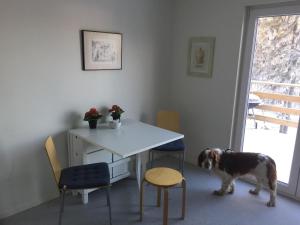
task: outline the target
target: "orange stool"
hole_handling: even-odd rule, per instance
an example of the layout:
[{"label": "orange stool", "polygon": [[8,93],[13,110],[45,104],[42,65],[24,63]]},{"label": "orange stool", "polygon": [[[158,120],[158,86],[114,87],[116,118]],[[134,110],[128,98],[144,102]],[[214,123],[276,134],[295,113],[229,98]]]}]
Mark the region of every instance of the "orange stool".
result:
[{"label": "orange stool", "polygon": [[157,187],[157,206],[160,207],[161,195],[161,189],[165,190],[164,191],[163,214],[163,225],[167,225],[168,223],[168,188],[176,185],[181,184],[181,185],[183,189],[182,194],[182,214],[181,218],[184,219],[185,215],[186,190],[186,183],[184,178],[180,172],[176,170],[170,168],[162,167],[157,167],[146,171],[145,176],[141,184],[140,197],[140,219],[142,222],[143,216],[143,201],[144,183],[145,181],[151,184],[152,185]]}]

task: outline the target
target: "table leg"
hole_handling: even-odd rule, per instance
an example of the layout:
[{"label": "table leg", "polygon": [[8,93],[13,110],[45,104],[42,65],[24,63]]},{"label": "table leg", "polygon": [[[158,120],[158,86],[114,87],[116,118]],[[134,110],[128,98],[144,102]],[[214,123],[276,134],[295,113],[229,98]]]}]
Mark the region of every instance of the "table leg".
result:
[{"label": "table leg", "polygon": [[82,196],[82,202],[83,204],[87,204],[88,202],[88,191],[86,190],[82,190],[81,194],[82,194],[81,198]]},{"label": "table leg", "polygon": [[142,170],[141,165],[142,167],[141,158],[141,153],[137,153],[139,154],[136,154],[136,177],[137,181],[138,189],[140,192],[141,184],[141,168]]}]

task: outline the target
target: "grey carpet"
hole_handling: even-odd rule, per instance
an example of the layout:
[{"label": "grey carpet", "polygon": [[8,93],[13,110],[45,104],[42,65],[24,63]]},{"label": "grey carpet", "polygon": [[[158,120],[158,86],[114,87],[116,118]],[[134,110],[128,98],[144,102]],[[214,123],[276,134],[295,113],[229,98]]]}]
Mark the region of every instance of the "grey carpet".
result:
[{"label": "grey carpet", "polygon": [[[172,225],[296,225],[300,224],[300,203],[284,197],[278,196],[277,208],[269,208],[264,205],[268,199],[268,194],[264,191],[258,196],[253,196],[247,193],[252,186],[239,180],[236,185],[236,192],[232,195],[221,197],[211,195],[213,190],[219,187],[220,182],[216,177],[211,175],[192,165],[186,165],[185,170],[185,175],[187,182],[187,211],[185,220],[180,220],[181,206],[181,188],[172,188],[169,195],[170,210],[169,208],[169,224]],[[138,207],[138,195],[136,181],[132,179],[126,179],[113,184],[111,194],[113,225],[125,225],[129,224],[144,225],[157,225],[162,224],[162,208],[155,207],[156,191],[152,186],[147,185],[145,189],[145,210],[143,223],[139,221]],[[108,224],[108,211],[106,205],[105,192],[100,190],[91,193],[88,205],[82,205],[79,197],[67,196],[63,221],[63,225],[103,225]],[[59,198],[52,201],[0,221],[0,225],[53,225],[57,224],[57,218],[59,207]]]}]

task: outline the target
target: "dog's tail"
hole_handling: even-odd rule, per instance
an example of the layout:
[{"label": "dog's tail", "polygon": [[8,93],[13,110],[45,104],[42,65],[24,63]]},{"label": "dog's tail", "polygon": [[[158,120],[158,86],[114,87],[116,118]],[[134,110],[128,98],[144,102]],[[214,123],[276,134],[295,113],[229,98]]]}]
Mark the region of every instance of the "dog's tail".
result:
[{"label": "dog's tail", "polygon": [[274,191],[276,191],[277,185],[277,177],[276,164],[274,160],[272,158],[268,157],[268,161],[266,167],[267,165],[267,173],[269,188]]}]

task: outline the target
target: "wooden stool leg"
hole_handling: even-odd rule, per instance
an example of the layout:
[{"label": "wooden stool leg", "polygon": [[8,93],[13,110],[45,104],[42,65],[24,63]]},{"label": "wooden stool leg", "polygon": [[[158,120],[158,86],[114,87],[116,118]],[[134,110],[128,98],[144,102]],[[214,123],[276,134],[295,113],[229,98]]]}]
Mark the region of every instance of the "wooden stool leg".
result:
[{"label": "wooden stool leg", "polygon": [[168,223],[168,188],[164,188],[164,200],[163,215],[163,225],[167,225]]},{"label": "wooden stool leg", "polygon": [[161,187],[157,187],[157,207],[160,207],[161,203]]},{"label": "wooden stool leg", "polygon": [[182,194],[182,219],[186,218],[185,217],[186,200],[186,182],[184,178],[183,177],[182,184],[182,189],[183,187]]},{"label": "wooden stool leg", "polygon": [[144,195],[143,197],[144,187],[144,181],[146,180],[143,180],[141,184],[140,193],[140,221],[142,221],[143,217],[143,202],[144,200],[143,199]]}]

